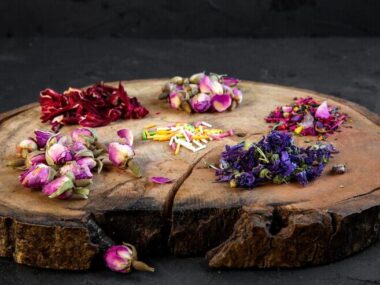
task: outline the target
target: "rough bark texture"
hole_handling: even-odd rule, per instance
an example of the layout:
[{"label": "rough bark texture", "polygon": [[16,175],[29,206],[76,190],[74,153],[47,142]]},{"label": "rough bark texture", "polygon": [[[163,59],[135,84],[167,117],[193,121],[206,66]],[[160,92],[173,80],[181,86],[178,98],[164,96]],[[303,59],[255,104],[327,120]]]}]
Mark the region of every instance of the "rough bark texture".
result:
[{"label": "rough bark texture", "polygon": [[[17,142],[33,133],[33,129],[47,127],[39,122],[39,106],[33,105],[6,113],[0,116],[0,234],[0,256],[12,257],[18,263],[47,268],[80,270],[89,268],[93,260],[110,245],[124,241],[135,244],[142,253],[159,253],[168,249],[176,255],[185,256],[207,254],[210,267],[295,267],[324,263],[345,257],[361,250],[379,239],[380,217],[380,180],[375,174],[380,172],[380,131],[378,117],[357,105],[328,97],[331,103],[338,105],[353,118],[340,132],[329,138],[341,152],[330,163],[347,163],[349,170],[345,175],[332,177],[326,170],[322,177],[305,188],[292,184],[277,186],[267,185],[251,191],[230,188],[226,185],[214,183],[214,171],[206,167],[208,163],[217,161],[224,144],[234,144],[242,139],[255,140],[267,132],[268,128],[263,119],[275,106],[289,103],[294,96],[313,96],[321,100],[327,96],[308,91],[243,81],[241,85],[245,95],[244,104],[235,111],[221,114],[196,114],[191,116],[169,109],[165,102],[158,103],[156,99],[165,80],[148,80],[124,82],[129,94],[137,97],[151,111],[150,115],[142,120],[122,121],[98,129],[100,139],[107,143],[116,139],[116,129],[128,127],[138,136],[143,126],[152,123],[164,126],[167,122],[204,120],[224,129],[234,128],[239,136],[209,143],[207,151],[196,153],[181,151],[180,155],[174,156],[165,143],[145,142],[137,138],[135,145],[138,160],[146,176],[138,180],[126,172],[114,169],[105,171],[94,179],[93,190],[88,201],[73,200],[69,201],[51,200],[37,192],[24,189],[18,184],[17,171],[4,166],[6,160],[12,156]],[[166,176],[175,180],[174,184],[154,185],[145,178],[154,175]],[[303,144],[305,139],[297,138],[297,143]],[[63,134],[72,128],[64,127]]]}]

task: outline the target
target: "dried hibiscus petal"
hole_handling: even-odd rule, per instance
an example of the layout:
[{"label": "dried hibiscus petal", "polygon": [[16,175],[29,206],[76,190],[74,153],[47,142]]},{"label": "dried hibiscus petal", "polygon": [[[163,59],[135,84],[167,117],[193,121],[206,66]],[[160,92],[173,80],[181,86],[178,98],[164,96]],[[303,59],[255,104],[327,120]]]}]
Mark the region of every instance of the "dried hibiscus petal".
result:
[{"label": "dried hibiscus petal", "polygon": [[53,130],[57,131],[62,125],[79,124],[85,127],[96,127],[103,126],[120,119],[135,119],[142,118],[149,113],[147,109],[140,104],[137,98],[128,96],[121,82],[117,88],[100,83],[82,90],[70,88],[62,94],[50,89],[43,90],[40,94],[40,103],[42,115],[41,118],[42,122],[46,122],[50,121]]}]

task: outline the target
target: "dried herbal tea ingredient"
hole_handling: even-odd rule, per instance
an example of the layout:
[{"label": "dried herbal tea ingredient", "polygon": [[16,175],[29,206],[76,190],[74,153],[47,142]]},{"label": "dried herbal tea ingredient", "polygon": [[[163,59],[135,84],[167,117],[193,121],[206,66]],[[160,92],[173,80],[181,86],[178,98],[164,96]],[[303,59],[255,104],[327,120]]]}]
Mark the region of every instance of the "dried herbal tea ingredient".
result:
[{"label": "dried herbal tea ingredient", "polygon": [[305,98],[294,98],[293,104],[286,106],[279,106],[266,117],[266,122],[275,124],[272,128],[273,130],[284,131],[290,131],[298,135],[309,136],[319,136],[321,139],[335,132],[348,118],[347,114],[341,113],[338,106],[328,106],[327,100],[320,103],[311,97],[307,97]]},{"label": "dried herbal tea ingredient", "polygon": [[132,245],[127,243],[123,243],[123,245],[116,245],[109,247],[104,254],[103,258],[107,267],[113,271],[121,273],[129,273],[132,268],[139,271],[143,271],[154,272],[155,269],[142,262],[137,260],[137,253],[136,248]]},{"label": "dried herbal tea ingredient", "polygon": [[168,101],[170,107],[174,109],[180,109],[189,113],[193,112],[197,113],[212,112],[222,112],[233,109],[243,102],[243,92],[237,87],[239,80],[225,75],[220,75],[212,73],[208,74],[204,72],[195,74],[186,79],[179,76],[175,76],[163,86],[159,99]]},{"label": "dried herbal tea ingredient", "polygon": [[317,144],[303,148],[295,145],[291,133],[273,131],[258,142],[250,144],[243,142],[233,146],[226,146],[225,151],[221,154],[219,166],[216,170],[217,181],[222,182],[227,182],[233,187],[253,188],[265,183],[272,182],[276,184],[287,183],[292,181],[296,181],[304,186],[309,182],[320,176],[331,156],[336,151],[331,144],[323,144],[319,142]]},{"label": "dried herbal tea ingredient", "polygon": [[211,129],[212,125],[206,122],[199,121],[193,124],[185,123],[180,123],[172,124],[167,126],[159,127],[153,124],[145,127],[142,132],[142,140],[169,141],[169,146],[173,151],[176,156],[182,147],[187,149],[193,152],[197,152],[206,148],[210,141],[223,139],[224,137],[233,136],[234,134],[233,130],[224,131],[220,129]]},{"label": "dried herbal tea ingredient", "polygon": [[103,162],[107,157],[116,166],[123,169],[130,169],[137,177],[141,177],[141,171],[139,166],[133,159],[135,154],[132,147],[133,141],[133,135],[131,131],[127,129],[122,129],[117,132],[118,136],[126,142],[111,142],[107,147],[98,142],[98,138],[96,133],[93,129],[87,128],[76,128],[69,135],[55,134],[48,131],[40,130],[35,130],[35,138],[30,138],[22,141],[16,148],[16,153],[20,158],[7,164],[9,166],[18,167],[24,170],[19,177],[20,183],[27,188],[35,189],[39,189],[50,198],[67,199],[74,197],[78,198],[87,199],[91,190],[87,188],[93,183],[93,172],[101,173]]},{"label": "dried herbal tea ingredient", "polygon": [[[42,122],[51,122],[52,130],[57,131],[64,125],[79,124],[85,127],[96,127],[103,126],[120,119],[136,119],[145,117],[149,113],[147,109],[140,104],[136,97],[129,97],[121,82],[117,88],[100,83],[84,89],[80,89],[70,88],[62,94],[50,89],[43,90],[40,94],[40,103],[42,115],[41,118]],[[41,139],[37,140],[42,144],[44,135],[41,133]]]},{"label": "dried herbal tea ingredient", "polygon": [[333,165],[331,170],[332,174],[344,174],[347,170],[347,168],[345,164],[337,164]]},{"label": "dried herbal tea ingredient", "polygon": [[171,179],[166,177],[156,176],[152,176],[154,177],[150,177],[149,180],[154,183],[159,184],[166,184],[171,183],[174,181]]}]

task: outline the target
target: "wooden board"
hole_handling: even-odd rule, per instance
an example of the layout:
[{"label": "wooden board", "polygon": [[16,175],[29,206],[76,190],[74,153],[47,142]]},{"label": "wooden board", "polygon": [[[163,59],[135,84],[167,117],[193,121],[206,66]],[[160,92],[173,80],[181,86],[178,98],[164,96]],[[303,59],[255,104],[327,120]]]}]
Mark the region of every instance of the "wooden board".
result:
[{"label": "wooden board", "polygon": [[[343,176],[330,176],[326,170],[322,177],[304,188],[294,183],[286,185],[268,185],[252,190],[232,189],[223,184],[215,183],[214,171],[206,167],[207,163],[217,162],[219,154],[225,144],[233,144],[243,140],[257,140],[269,130],[263,119],[275,106],[287,104],[296,96],[313,96],[320,100],[327,96],[309,91],[243,81],[241,85],[245,95],[243,105],[234,111],[220,114],[201,114],[191,115],[170,109],[165,103],[156,101],[165,80],[144,80],[123,82],[130,96],[136,96],[150,111],[150,115],[141,120],[119,121],[108,126],[97,129],[101,140],[106,143],[116,139],[116,129],[131,128],[135,135],[136,160],[142,165],[145,177],[138,179],[121,170],[106,171],[95,177],[89,200],[50,200],[37,191],[31,191],[20,186],[17,177],[19,173],[4,166],[6,160],[12,156],[17,142],[33,133],[34,129],[49,127],[39,122],[39,105],[32,105],[0,115],[0,255],[12,257],[16,262],[41,267],[78,270],[89,268],[102,250],[114,242],[118,243],[125,241],[137,245],[141,252],[151,254],[168,250],[179,256],[207,255],[211,267],[292,267],[325,263],[347,256],[361,250],[379,239],[380,217],[380,157],[380,130],[378,117],[365,109],[354,104],[329,97],[330,102],[338,105],[351,116],[353,121],[329,139],[341,152],[329,163],[347,163],[349,171]],[[199,120],[210,122],[216,127],[235,130],[240,136],[210,143],[208,148],[202,152],[192,153],[182,150],[178,156],[174,156],[166,143],[142,141],[139,135],[143,126],[152,123],[163,125],[173,122],[187,122]],[[148,176],[164,176],[175,179],[174,184],[154,185],[147,180]],[[62,133],[68,132],[74,127],[63,127]],[[304,145],[302,137],[296,141]]]}]

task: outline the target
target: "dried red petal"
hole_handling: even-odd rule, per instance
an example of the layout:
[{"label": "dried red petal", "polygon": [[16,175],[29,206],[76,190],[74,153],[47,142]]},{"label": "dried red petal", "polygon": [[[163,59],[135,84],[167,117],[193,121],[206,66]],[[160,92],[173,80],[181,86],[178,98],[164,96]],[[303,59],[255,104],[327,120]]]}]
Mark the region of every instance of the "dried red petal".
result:
[{"label": "dried red petal", "polygon": [[83,90],[70,88],[62,94],[50,89],[43,90],[40,94],[41,118],[42,122],[50,121],[52,126],[53,130],[57,131],[62,125],[79,124],[86,127],[96,127],[103,126],[120,119],[136,119],[145,117],[150,112],[144,107],[143,107],[135,97],[129,97],[121,82],[117,88],[100,83],[87,88]]}]

